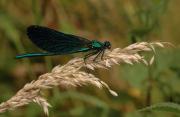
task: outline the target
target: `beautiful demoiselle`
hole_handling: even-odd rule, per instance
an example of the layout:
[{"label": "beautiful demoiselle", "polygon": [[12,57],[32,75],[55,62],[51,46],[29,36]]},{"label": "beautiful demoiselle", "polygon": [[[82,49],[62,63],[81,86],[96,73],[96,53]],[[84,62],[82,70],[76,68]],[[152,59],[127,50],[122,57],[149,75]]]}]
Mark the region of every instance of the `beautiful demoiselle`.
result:
[{"label": "beautiful demoiselle", "polygon": [[111,45],[109,41],[101,42],[94,40],[91,41],[82,37],[77,36],[69,34],[67,34],[45,27],[34,25],[27,27],[27,34],[31,41],[37,46],[42,49],[46,51],[47,52],[39,53],[29,53],[18,55],[15,57],[18,58],[32,57],[43,56],[62,55],[75,53],[82,52],[90,52],[84,56],[84,60],[91,56],[96,55],[94,59],[92,60],[96,60],[97,57],[101,55],[101,60],[103,57],[104,53],[106,49],[110,49],[111,47]]}]

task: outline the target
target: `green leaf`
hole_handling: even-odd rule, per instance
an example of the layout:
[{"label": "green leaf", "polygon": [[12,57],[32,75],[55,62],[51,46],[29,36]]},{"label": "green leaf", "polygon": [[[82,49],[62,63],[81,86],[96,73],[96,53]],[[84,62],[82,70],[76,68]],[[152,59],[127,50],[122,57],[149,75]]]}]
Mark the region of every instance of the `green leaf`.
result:
[{"label": "green leaf", "polygon": [[180,104],[169,102],[163,102],[165,103],[160,103],[152,105],[148,107],[146,107],[142,109],[139,110],[140,112],[145,111],[160,111],[171,112],[175,113],[180,114]]}]

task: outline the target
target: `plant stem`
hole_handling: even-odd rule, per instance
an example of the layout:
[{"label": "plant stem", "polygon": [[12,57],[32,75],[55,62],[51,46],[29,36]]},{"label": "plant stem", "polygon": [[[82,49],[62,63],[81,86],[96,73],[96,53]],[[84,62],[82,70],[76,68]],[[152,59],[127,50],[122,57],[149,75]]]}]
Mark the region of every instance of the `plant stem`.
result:
[{"label": "plant stem", "polygon": [[148,71],[148,75],[147,84],[147,88],[146,101],[146,106],[150,106],[151,104],[152,88],[152,82],[153,84],[152,80],[153,81],[152,75],[152,71],[151,66],[149,66]]}]

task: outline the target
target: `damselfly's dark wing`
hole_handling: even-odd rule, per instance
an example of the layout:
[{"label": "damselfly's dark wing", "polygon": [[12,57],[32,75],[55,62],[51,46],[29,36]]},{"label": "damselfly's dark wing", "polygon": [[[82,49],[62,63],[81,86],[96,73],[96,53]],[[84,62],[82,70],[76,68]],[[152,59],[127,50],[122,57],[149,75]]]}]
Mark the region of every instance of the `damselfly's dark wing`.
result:
[{"label": "damselfly's dark wing", "polygon": [[40,26],[33,25],[27,28],[27,34],[33,43],[39,47],[40,48],[46,51],[53,53],[66,54],[70,53],[79,52],[80,50],[84,50],[88,49],[88,44],[92,42],[91,41],[81,37],[73,35],[67,34],[60,32],[57,31],[52,29]]}]

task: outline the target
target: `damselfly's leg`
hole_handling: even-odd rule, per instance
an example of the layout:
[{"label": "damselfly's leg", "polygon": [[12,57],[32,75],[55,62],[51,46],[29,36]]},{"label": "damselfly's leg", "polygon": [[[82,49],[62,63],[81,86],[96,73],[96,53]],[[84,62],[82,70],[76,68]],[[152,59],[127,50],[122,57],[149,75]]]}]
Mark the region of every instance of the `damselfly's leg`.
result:
[{"label": "damselfly's leg", "polygon": [[94,61],[97,59],[102,52],[102,50],[99,50],[101,51],[97,51],[99,52],[95,57],[93,60]]},{"label": "damselfly's leg", "polygon": [[103,55],[104,57],[105,50],[102,51],[101,60],[103,60]]},{"label": "damselfly's leg", "polygon": [[98,51],[93,51],[93,52],[86,54],[84,58],[84,62],[86,63],[86,59],[98,53]]}]

